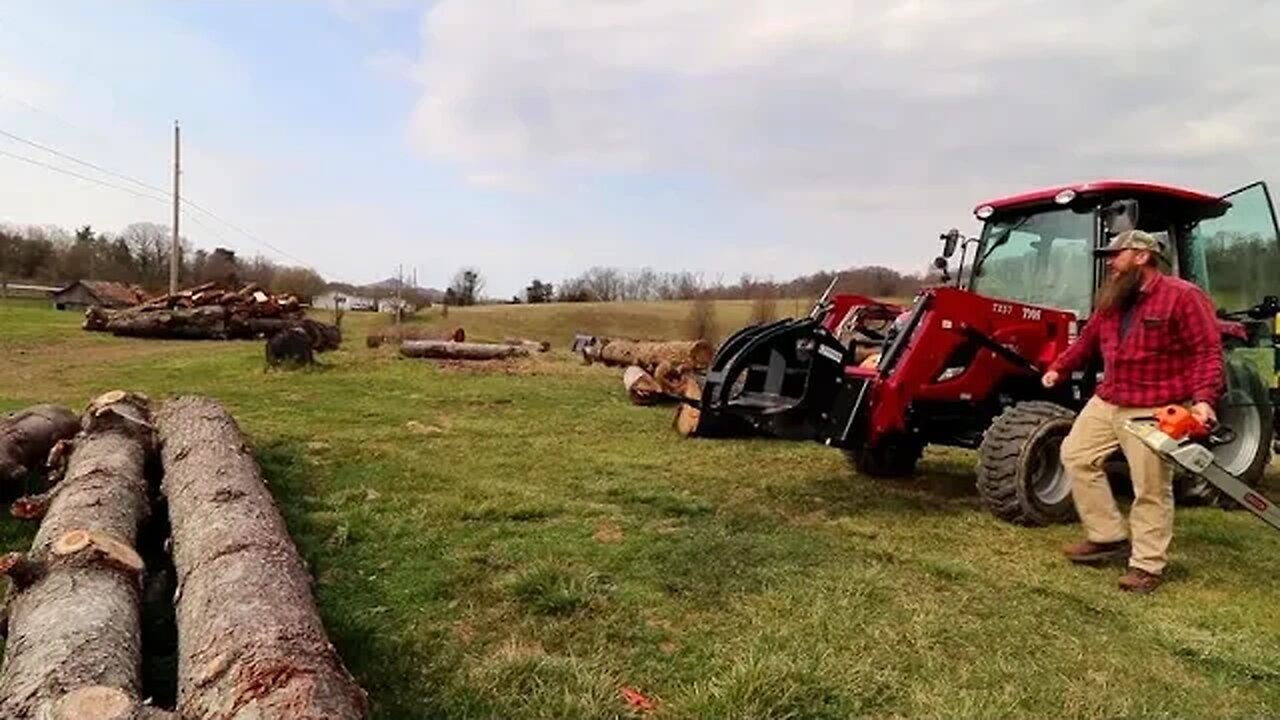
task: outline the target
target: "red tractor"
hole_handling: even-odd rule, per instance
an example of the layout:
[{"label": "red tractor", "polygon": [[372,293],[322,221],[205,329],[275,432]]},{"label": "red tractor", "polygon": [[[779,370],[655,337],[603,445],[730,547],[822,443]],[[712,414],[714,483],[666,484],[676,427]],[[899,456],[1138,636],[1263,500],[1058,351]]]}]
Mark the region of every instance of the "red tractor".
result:
[{"label": "red tractor", "polygon": [[[1167,270],[1204,288],[1217,304],[1225,344],[1228,392],[1217,411],[1221,422],[1233,430],[1234,440],[1214,448],[1217,461],[1226,471],[1252,485],[1258,483],[1271,457],[1280,393],[1277,389],[1280,238],[1268,189],[1260,182],[1221,197],[1179,188],[1144,183],[1108,181],[1058,187],[985,202],[974,211],[984,228],[976,238],[964,238],[955,230],[943,235],[944,252],[935,262],[944,283],[921,291],[908,309],[857,296],[824,294],[809,316],[745,328],[722,343],[705,378],[697,433],[708,437],[753,432],[794,439],[812,439],[843,450],[859,472],[875,477],[912,474],[926,444],[977,449],[977,492],[993,514],[1014,523],[1040,525],[1073,520],[1074,508],[1058,451],[1076,413],[1092,393],[1104,369],[1092,366],[1049,391],[1039,383],[1041,373],[1081,331],[1106,270],[1091,252],[1129,227],[1164,235],[1173,257]],[[1215,499],[1213,488],[1193,477],[1178,477],[1179,498]],[[954,271],[948,265],[958,249],[961,257]],[[1117,452],[1115,469],[1123,474],[1124,460]]]}]

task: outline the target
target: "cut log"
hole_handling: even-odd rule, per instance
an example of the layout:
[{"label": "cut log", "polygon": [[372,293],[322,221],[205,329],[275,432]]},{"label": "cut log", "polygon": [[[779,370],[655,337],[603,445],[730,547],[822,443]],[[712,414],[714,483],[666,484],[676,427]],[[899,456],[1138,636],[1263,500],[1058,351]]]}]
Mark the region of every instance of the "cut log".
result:
[{"label": "cut log", "polygon": [[364,718],[368,712],[366,695],[349,673],[326,635],[311,593],[311,580],[235,420],[219,403],[204,397],[182,397],[165,404],[157,415],[164,471],[162,489],[169,506],[177,584],[175,599],[178,634],[178,712],[185,720],[306,720]]},{"label": "cut log", "polygon": [[177,720],[177,714],[144,705],[131,698],[128,694],[117,688],[101,686],[88,686],[70,692],[54,704],[48,716],[50,720]]},{"label": "cut log", "polygon": [[144,472],[148,454],[155,450],[147,399],[137,394],[115,393],[96,399],[81,421],[84,429],[69,456],[66,476],[56,488],[29,552],[19,560],[2,563],[14,581],[8,603],[8,640],[0,678],[0,717],[15,720],[50,717],[59,703],[74,704],[66,695],[82,688],[103,687],[121,694],[135,706],[141,698],[140,561],[136,548],[138,532],[149,514],[148,485]]},{"label": "cut log", "polygon": [[0,421],[0,494],[11,497],[19,493],[13,493],[15,489],[25,492],[31,489],[19,487],[27,477],[42,470],[57,444],[74,436],[80,429],[80,419],[70,410],[54,405],[38,405],[10,414]]},{"label": "cut log", "polygon": [[376,348],[388,343],[397,345],[406,340],[446,340],[456,342],[464,342],[466,338],[465,330],[460,327],[453,330],[447,330],[436,328],[426,328],[418,326],[401,326],[397,329],[394,325],[372,329],[366,337],[367,348]]},{"label": "cut log", "polygon": [[680,392],[681,396],[687,400],[680,403],[675,414],[673,425],[682,436],[687,437],[696,435],[697,430],[700,419],[700,401],[702,393],[702,387],[694,374],[690,373],[685,376]]},{"label": "cut log", "polygon": [[403,341],[400,347],[400,353],[406,357],[467,360],[488,360],[529,356],[528,348],[499,344],[422,340]]},{"label": "cut log", "polygon": [[504,338],[503,344],[514,346],[524,347],[530,350],[530,352],[542,353],[550,351],[550,343],[547,341],[539,341],[522,338]]},{"label": "cut log", "polygon": [[706,369],[711,362],[714,352],[711,344],[704,340],[660,342],[640,342],[618,339],[602,340],[588,357],[610,365],[624,366],[637,365],[651,373],[664,361],[675,365],[684,365],[696,370]]},{"label": "cut log", "polygon": [[623,374],[623,383],[633,404],[644,406],[654,404],[660,401],[663,395],[663,389],[654,378],[638,366],[629,366]]}]

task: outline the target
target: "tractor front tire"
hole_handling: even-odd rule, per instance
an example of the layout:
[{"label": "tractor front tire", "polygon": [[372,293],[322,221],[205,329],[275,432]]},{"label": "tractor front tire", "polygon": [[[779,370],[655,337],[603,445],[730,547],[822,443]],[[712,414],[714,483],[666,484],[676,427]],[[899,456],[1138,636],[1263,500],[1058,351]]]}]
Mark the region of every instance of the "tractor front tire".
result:
[{"label": "tractor front tire", "polygon": [[882,439],[876,444],[845,451],[846,458],[855,471],[864,476],[875,478],[900,478],[909,477],[914,474],[917,464],[923,453],[923,445],[915,440],[898,436],[891,436]]},{"label": "tractor front tire", "polygon": [[1069,409],[1051,402],[1033,401],[1019,403],[1004,410],[988,428],[978,451],[977,489],[984,506],[998,518],[1018,525],[1041,526],[1074,521],[1076,514],[1070,490],[1070,482],[1063,468],[1059,454],[1061,443],[1070,431],[1076,414]]}]

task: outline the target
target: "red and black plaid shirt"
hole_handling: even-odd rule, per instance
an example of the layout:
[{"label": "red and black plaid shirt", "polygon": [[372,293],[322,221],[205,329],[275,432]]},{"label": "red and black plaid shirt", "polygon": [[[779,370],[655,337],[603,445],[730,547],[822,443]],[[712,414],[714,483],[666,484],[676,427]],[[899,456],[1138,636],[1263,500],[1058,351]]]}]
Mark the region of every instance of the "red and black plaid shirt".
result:
[{"label": "red and black plaid shirt", "polygon": [[1155,407],[1173,403],[1200,402],[1217,403],[1224,387],[1223,346],[1213,304],[1207,295],[1194,284],[1172,276],[1158,275],[1143,288],[1126,322],[1121,309],[1095,313],[1075,342],[1053,362],[1050,369],[1065,375],[1077,370],[1099,352],[1103,362],[1103,378],[1096,391],[1100,398],[1115,405],[1126,407]]}]

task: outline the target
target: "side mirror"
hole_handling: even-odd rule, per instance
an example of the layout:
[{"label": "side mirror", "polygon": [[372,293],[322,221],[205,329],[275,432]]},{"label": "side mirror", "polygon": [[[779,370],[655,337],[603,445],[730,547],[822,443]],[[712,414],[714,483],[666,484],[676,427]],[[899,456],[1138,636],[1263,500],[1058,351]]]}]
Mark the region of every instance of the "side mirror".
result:
[{"label": "side mirror", "polygon": [[953,228],[947,232],[940,235],[940,239],[943,240],[944,245],[943,250],[942,259],[951,257],[954,253],[958,244],[960,236],[958,229]]},{"label": "side mirror", "polygon": [[1139,205],[1137,200],[1128,199],[1115,201],[1101,210],[1104,221],[1104,225],[1109,237],[1138,228],[1139,216]]},{"label": "side mirror", "polygon": [[[951,278],[948,271],[948,261],[946,257],[940,256],[934,259],[933,266],[941,272],[942,280],[944,283],[949,281]],[[954,248],[952,248],[952,252],[954,252]]]}]

